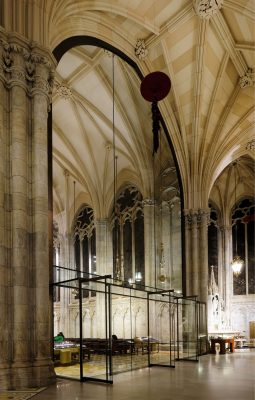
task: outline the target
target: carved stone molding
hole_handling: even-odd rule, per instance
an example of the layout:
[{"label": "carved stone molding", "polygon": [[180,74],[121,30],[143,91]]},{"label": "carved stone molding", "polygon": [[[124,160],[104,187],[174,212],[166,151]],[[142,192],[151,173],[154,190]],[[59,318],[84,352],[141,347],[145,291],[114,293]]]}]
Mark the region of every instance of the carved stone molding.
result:
[{"label": "carved stone molding", "polygon": [[210,220],[210,213],[209,209],[195,209],[191,210],[184,210],[185,224],[190,226],[194,224],[195,224],[198,226],[202,225],[204,222],[207,226],[209,224]]},{"label": "carved stone molding", "polygon": [[103,227],[108,226],[109,222],[110,221],[106,218],[101,218],[103,219],[99,219],[95,220],[95,226],[99,226]]},{"label": "carved stone molding", "polygon": [[152,199],[146,198],[148,199],[144,199],[142,202],[142,205],[143,207],[148,206],[155,206],[156,202],[154,199]]},{"label": "carved stone molding", "polygon": [[16,85],[22,86],[26,90],[28,94],[33,95],[40,92],[50,98],[52,91],[55,65],[56,65],[54,58],[50,52],[34,42],[30,42],[20,36],[13,33],[8,35],[5,31],[0,31],[0,78],[8,89]]},{"label": "carved stone molding", "polygon": [[205,19],[209,19],[214,15],[219,12],[223,4],[223,0],[193,0],[193,3],[194,9],[197,15],[201,18]]},{"label": "carved stone molding", "polygon": [[111,57],[112,57],[113,53],[110,51],[106,49],[103,50],[103,51],[106,56]]},{"label": "carved stone molding", "polygon": [[59,250],[60,244],[60,239],[58,235],[57,237],[53,238],[53,248],[57,250],[58,248]]},{"label": "carved stone molding", "polygon": [[55,84],[56,92],[60,98],[61,97],[66,100],[72,99],[73,98],[73,94],[71,89],[66,85],[64,84],[59,84],[57,83]]},{"label": "carved stone molding", "polygon": [[241,78],[240,76],[239,83],[240,87],[243,89],[247,87],[249,87],[253,85],[254,83],[254,75],[251,69],[248,69],[246,73]]},{"label": "carved stone molding", "polygon": [[254,139],[250,141],[249,141],[246,146],[246,150],[255,150],[255,139]]},{"label": "carved stone molding", "polygon": [[135,53],[137,57],[141,60],[143,60],[147,57],[148,53],[148,49],[146,47],[145,41],[142,39],[137,39],[137,41],[135,47]]}]

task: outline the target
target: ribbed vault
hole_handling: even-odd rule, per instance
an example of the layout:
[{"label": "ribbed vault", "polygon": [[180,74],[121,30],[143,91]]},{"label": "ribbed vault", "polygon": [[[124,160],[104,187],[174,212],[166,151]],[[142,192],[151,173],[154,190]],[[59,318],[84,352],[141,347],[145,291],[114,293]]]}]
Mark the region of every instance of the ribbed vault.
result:
[{"label": "ribbed vault", "polygon": [[[76,35],[89,35],[105,41],[125,53],[136,62],[144,75],[151,71],[160,70],[169,74],[172,82],[172,91],[160,107],[174,147],[184,187],[185,208],[206,208],[210,191],[216,179],[228,164],[235,159],[248,154],[254,159],[254,152],[247,144],[254,139],[254,86],[255,48],[254,29],[255,15],[253,0],[226,0],[219,2],[223,6],[209,18],[204,18],[195,11],[194,4],[200,4],[189,0],[156,2],[151,0],[105,1],[38,0],[34,2],[18,1],[12,11],[8,10],[8,0],[2,3],[1,23],[7,30],[15,30],[53,49],[66,38]],[[102,66],[101,61],[107,58],[102,49],[87,55],[85,49],[75,49],[70,52],[78,64],[67,76],[63,76],[64,64],[62,60],[62,75],[59,70],[55,80],[60,84],[67,80],[72,89],[72,100],[54,99],[55,112],[61,109],[62,121],[67,120],[67,105],[76,125],[68,130],[83,132],[82,142],[89,152],[87,163],[92,167],[96,162],[89,147],[94,148],[95,143],[88,133],[92,128],[101,131],[101,138],[109,133],[111,120],[110,110],[105,110],[110,103],[110,66]],[[150,191],[150,174],[144,173],[148,167],[148,146],[143,145],[144,137],[137,129],[147,131],[149,124],[140,117],[139,109],[141,102],[136,75],[118,59],[118,72],[125,83],[125,90],[133,101],[133,108],[127,108],[124,93],[117,95],[116,104],[121,119],[117,124],[117,139],[119,151],[123,156],[119,171],[133,172],[136,183],[145,185],[145,191]],[[105,205],[100,204],[102,193],[106,193],[110,188],[98,186],[103,172],[107,175],[106,146],[101,153],[100,160],[93,179],[88,171],[83,170],[81,149],[76,155],[77,144],[72,143],[71,135],[67,138],[56,113],[54,119],[54,132],[59,131],[53,158],[60,165],[72,164],[71,168],[76,169],[76,174],[81,174],[80,181],[86,185],[90,198],[99,189],[97,202],[101,213]],[[143,60],[138,60],[133,52],[138,38],[144,39],[149,55]],[[103,89],[100,96],[97,88],[97,105],[93,96],[92,74]],[[135,172],[128,167],[130,163],[139,166]],[[31,25],[27,27],[25,16],[30,16]],[[10,18],[10,12],[20,16],[20,18]],[[91,92],[89,96],[83,92],[90,86]],[[61,155],[61,145],[65,149]],[[64,140],[70,140],[64,146]],[[37,24],[38,19],[44,23]]]}]

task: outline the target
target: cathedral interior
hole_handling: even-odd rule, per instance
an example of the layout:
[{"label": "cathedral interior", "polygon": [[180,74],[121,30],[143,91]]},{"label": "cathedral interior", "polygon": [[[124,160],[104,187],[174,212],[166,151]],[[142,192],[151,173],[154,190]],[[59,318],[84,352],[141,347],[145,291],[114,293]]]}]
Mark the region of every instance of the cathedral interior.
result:
[{"label": "cathedral interior", "polygon": [[204,357],[242,350],[254,352],[255,344],[255,77],[255,6],[253,0],[158,0],[93,0],[0,0],[0,288],[0,391],[45,387],[56,381],[56,377],[112,383],[118,374],[152,366],[174,367],[180,361],[197,362]]}]

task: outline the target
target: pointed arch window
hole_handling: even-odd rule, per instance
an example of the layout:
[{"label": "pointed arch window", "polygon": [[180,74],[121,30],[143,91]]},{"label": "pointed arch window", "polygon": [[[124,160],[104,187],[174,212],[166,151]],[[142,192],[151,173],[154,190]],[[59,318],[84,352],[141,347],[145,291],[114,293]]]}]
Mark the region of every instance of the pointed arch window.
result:
[{"label": "pointed arch window", "polygon": [[232,212],[232,240],[233,256],[234,258],[235,244],[237,245],[237,253],[245,262],[240,274],[237,276],[233,275],[233,295],[242,295],[255,294],[255,248],[254,244],[255,238],[255,199],[245,199],[238,203],[237,203]]},{"label": "pointed arch window", "polygon": [[115,212],[113,209],[112,220],[112,232],[113,254],[113,275],[115,279],[120,279],[132,283],[132,282],[144,285],[145,279],[144,254],[144,217],[142,203],[142,196],[135,186],[129,186],[120,193],[116,202]]},{"label": "pointed arch window", "polygon": [[209,278],[208,284],[210,287],[211,270],[211,266],[213,266],[214,272],[214,276],[216,284],[218,284],[218,273],[219,257],[218,253],[219,249],[218,239],[219,223],[218,218],[219,220],[218,211],[210,204],[209,203],[210,211],[210,221],[208,227],[208,280]]},{"label": "pointed arch window", "polygon": [[[75,261],[77,270],[83,272],[85,276],[91,274],[96,274],[96,233],[94,219],[94,213],[92,208],[88,206],[84,206],[79,213],[75,220],[74,227],[74,243]],[[86,291],[84,291],[84,297],[88,297],[89,293]]]}]

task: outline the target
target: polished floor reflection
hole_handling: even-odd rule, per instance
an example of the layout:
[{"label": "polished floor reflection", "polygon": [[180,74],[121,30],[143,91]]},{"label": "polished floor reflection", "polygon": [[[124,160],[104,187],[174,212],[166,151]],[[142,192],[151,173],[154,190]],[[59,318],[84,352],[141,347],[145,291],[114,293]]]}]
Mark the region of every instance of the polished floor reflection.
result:
[{"label": "polished floor reflection", "polygon": [[114,377],[114,384],[110,385],[94,383],[83,383],[60,379],[53,385],[34,397],[37,400],[75,400],[86,399],[90,400],[94,399],[103,400],[171,400],[255,400],[255,350],[251,350],[245,349],[236,351],[235,353],[223,355],[207,355],[200,358],[199,362],[195,363],[189,362],[177,362],[175,369],[160,367],[147,368],[120,374]]}]

